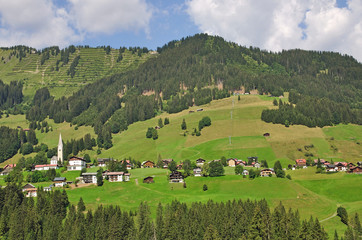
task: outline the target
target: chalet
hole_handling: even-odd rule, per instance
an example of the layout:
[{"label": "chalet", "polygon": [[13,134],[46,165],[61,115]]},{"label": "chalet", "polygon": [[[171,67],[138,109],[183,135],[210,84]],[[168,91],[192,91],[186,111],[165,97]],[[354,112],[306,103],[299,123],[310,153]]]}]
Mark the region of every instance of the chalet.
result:
[{"label": "chalet", "polygon": [[201,177],[202,175],[202,169],[199,167],[193,169],[193,173],[195,177]]},{"label": "chalet", "polygon": [[177,171],[174,171],[169,175],[170,183],[182,183],[184,182],[183,177],[181,172]]},{"label": "chalet", "polygon": [[236,160],[238,159],[233,159],[231,158],[227,160],[228,166],[231,167],[235,167],[236,165]]},{"label": "chalet", "polygon": [[306,166],[306,160],[304,159],[296,159],[295,162],[296,162],[296,166],[302,167]]},{"label": "chalet", "polygon": [[207,160],[205,160],[201,158],[200,158],[196,160],[196,165],[198,166],[202,166],[205,162]]},{"label": "chalet", "polygon": [[249,175],[249,171],[245,169],[244,169],[242,173],[242,175],[246,176]]},{"label": "chalet", "polygon": [[149,176],[150,177],[147,177],[143,179],[143,183],[149,183],[147,184],[151,183],[154,183],[154,181],[153,177]]},{"label": "chalet", "polygon": [[163,164],[163,168],[166,169],[167,169],[169,165],[173,160],[174,159],[162,159]]},{"label": "chalet", "polygon": [[69,162],[67,168],[68,171],[81,170],[84,168],[86,168],[86,163],[84,159],[80,157],[78,157],[74,156],[70,158],[68,162]]},{"label": "chalet", "polygon": [[155,165],[154,162],[150,161],[144,161],[143,163],[142,161],[141,167],[144,168],[154,168]]},{"label": "chalet", "polygon": [[269,137],[270,135],[270,133],[264,133],[263,136],[265,137]]},{"label": "chalet", "polygon": [[350,162],[349,164],[348,162],[348,168],[350,168],[356,166],[354,163]]},{"label": "chalet", "polygon": [[43,165],[35,165],[34,170],[42,171],[45,170],[53,169],[57,169],[59,168],[57,164],[53,165],[55,164],[45,164]]},{"label": "chalet", "polygon": [[360,166],[353,166],[355,167],[351,167],[348,172],[351,173],[358,174],[362,174],[362,167]]},{"label": "chalet", "polygon": [[109,183],[110,182],[120,182],[124,181],[124,177],[123,179],[125,173],[123,172],[108,172],[104,175],[108,176]]},{"label": "chalet", "polygon": [[348,163],[344,162],[337,162],[336,161],[335,166],[337,169],[337,171],[347,171],[348,169]]},{"label": "chalet", "polygon": [[27,183],[22,189],[22,193],[23,191],[26,195],[24,196],[29,197],[37,197],[37,188],[33,185],[29,183]]},{"label": "chalet", "polygon": [[6,165],[3,169],[3,170],[0,174],[0,175],[4,176],[9,174],[16,166],[16,164],[10,164]]},{"label": "chalet", "polygon": [[[126,162],[126,169],[128,170],[132,169],[132,165],[130,160],[125,160]],[[122,165],[124,162],[124,160],[122,160],[121,163]]]},{"label": "chalet", "polygon": [[268,169],[264,169],[260,171],[260,176],[263,177],[268,177],[272,175],[273,174],[275,174],[273,169],[271,168],[266,168]]},{"label": "chalet", "polygon": [[107,163],[112,159],[109,158],[98,158],[97,161],[99,167],[106,167]]},{"label": "chalet", "polygon": [[[320,163],[323,164],[326,162],[324,159],[319,159]],[[318,159],[314,159],[314,164],[316,165],[318,163]]]},{"label": "chalet", "polygon": [[177,165],[177,170],[182,170],[183,168],[183,163],[181,161],[181,163]]},{"label": "chalet", "polygon": [[337,172],[338,168],[333,164],[327,164],[326,167],[326,172]]},{"label": "chalet", "polygon": [[55,177],[53,181],[55,187],[65,187],[63,186],[67,185],[66,178],[64,177]]},{"label": "chalet", "polygon": [[362,161],[358,161],[360,162],[357,162],[357,166],[362,166]]},{"label": "chalet", "polygon": [[83,181],[85,183],[97,183],[97,175],[96,177],[97,173],[95,172],[91,172],[93,173],[82,173]]},{"label": "chalet", "polygon": [[235,161],[235,165],[239,165],[244,166],[246,165],[246,162],[242,160],[238,159],[236,160]]}]

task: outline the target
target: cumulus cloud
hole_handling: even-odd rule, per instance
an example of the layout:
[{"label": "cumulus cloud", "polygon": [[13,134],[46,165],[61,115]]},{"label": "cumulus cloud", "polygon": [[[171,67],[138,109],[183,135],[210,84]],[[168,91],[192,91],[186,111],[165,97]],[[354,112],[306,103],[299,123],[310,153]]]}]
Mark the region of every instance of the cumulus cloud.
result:
[{"label": "cumulus cloud", "polygon": [[38,0],[26,1],[28,0],[16,1],[0,0],[0,46],[10,46],[24,44],[34,47],[39,48],[46,46],[58,45],[63,46],[71,42],[78,41],[82,38],[73,30],[69,24],[69,17],[65,9],[56,7],[51,1],[43,0]]},{"label": "cumulus cloud", "polygon": [[134,0],[130,1],[126,0],[67,0],[63,7],[57,6],[54,0],[15,0],[11,1],[7,0],[0,0],[0,46],[28,45],[36,48],[40,48],[57,45],[63,47],[72,44],[80,43],[88,36],[94,34],[112,34],[127,30],[134,31],[144,30],[147,34],[150,19],[152,15],[152,7],[147,4],[144,0]]},{"label": "cumulus cloud", "polygon": [[84,31],[92,33],[102,33],[111,34],[118,31],[129,30],[136,30],[143,29],[147,30],[152,13],[151,7],[143,0],[101,0],[68,0],[71,4],[71,13],[78,28]]},{"label": "cumulus cloud", "polygon": [[279,51],[283,49],[302,48],[302,49],[336,51],[351,55],[362,62],[362,0],[349,0],[346,8],[338,8],[335,0],[221,0],[190,0],[186,3],[188,7],[187,11],[194,22],[202,31],[210,34],[219,35],[229,40],[247,46],[252,45],[268,50]]}]

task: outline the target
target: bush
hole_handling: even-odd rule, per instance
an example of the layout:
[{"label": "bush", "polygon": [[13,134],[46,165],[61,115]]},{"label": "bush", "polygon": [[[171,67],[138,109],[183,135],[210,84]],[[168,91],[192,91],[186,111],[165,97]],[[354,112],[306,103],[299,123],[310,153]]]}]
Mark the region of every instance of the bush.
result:
[{"label": "bush", "polygon": [[288,173],[286,176],[287,179],[291,180],[292,179],[290,175]]},{"label": "bush", "polygon": [[203,191],[207,191],[208,189],[208,187],[205,183],[203,186]]},{"label": "bush", "polygon": [[338,207],[337,210],[337,216],[339,216],[340,217],[342,222],[347,225],[348,225],[348,214],[345,208],[341,207]]}]

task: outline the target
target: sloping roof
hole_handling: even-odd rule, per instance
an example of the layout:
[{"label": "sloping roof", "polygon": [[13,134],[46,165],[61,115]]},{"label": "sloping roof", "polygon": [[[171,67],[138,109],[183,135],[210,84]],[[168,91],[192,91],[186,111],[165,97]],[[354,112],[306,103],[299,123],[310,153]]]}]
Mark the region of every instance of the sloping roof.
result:
[{"label": "sloping roof", "polygon": [[75,156],[73,156],[68,160],[71,161],[77,161],[78,160],[85,161],[83,158]]},{"label": "sloping roof", "polygon": [[66,181],[66,178],[64,177],[55,177],[53,181]]},{"label": "sloping roof", "polygon": [[28,183],[22,187],[24,188],[22,189],[30,189],[37,188],[35,186],[30,183]]},{"label": "sloping roof", "polygon": [[43,167],[50,166],[48,167],[57,166],[57,164],[44,164],[42,165],[35,165],[35,168]]},{"label": "sloping roof", "polygon": [[91,172],[87,173],[82,173],[82,176],[90,176],[95,175],[93,176],[97,175],[97,172]]},{"label": "sloping roof", "polygon": [[124,175],[124,172],[107,172],[106,175]]}]

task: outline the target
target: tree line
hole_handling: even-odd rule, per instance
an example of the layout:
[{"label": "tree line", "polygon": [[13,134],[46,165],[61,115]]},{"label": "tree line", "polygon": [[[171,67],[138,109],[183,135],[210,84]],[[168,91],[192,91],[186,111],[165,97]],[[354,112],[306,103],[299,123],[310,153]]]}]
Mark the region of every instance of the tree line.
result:
[{"label": "tree line", "polygon": [[[273,239],[290,239],[294,238],[307,239],[328,239],[327,234],[317,219],[312,217],[308,220],[301,220],[298,211],[288,210],[280,203],[273,211],[265,200],[253,201],[236,200],[218,203],[211,200],[205,203],[195,202],[189,205],[176,201],[164,205],[159,204],[156,211],[156,218],[152,220],[150,209],[146,202],[142,202],[136,212],[122,210],[119,206],[99,206],[93,211],[86,209],[83,199],[81,198],[76,206],[69,203],[67,192],[57,190],[50,192],[45,192],[39,188],[37,202],[30,198],[25,198],[19,187],[14,184],[9,184],[4,188],[0,188],[0,237],[7,239],[141,239]],[[351,226],[352,236],[358,236],[360,229]],[[354,239],[347,236],[345,240]]]}]

